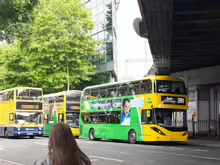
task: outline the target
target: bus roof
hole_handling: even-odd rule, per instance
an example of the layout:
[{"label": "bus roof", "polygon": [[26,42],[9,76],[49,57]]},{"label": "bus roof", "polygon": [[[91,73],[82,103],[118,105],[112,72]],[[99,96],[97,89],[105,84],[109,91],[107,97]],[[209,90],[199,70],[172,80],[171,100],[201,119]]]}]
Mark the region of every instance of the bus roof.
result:
[{"label": "bus roof", "polygon": [[107,86],[120,84],[125,83],[135,82],[142,81],[147,79],[162,80],[175,81],[184,82],[184,80],[183,79],[170,76],[162,75],[164,76],[160,76],[150,75],[152,76],[147,76],[139,79],[127,80],[116,82],[101,84],[97,85],[89,86],[85,88],[84,89],[84,90],[94,88]]},{"label": "bus roof", "polygon": [[43,97],[49,97],[56,96],[63,95],[71,93],[80,93],[83,91],[77,90],[72,90],[68,91],[65,91],[54,93],[44,95]]},{"label": "bus roof", "polygon": [[38,90],[42,90],[42,88],[30,87],[13,87],[15,88],[4,89],[6,90],[1,90],[0,92],[4,92],[13,90],[18,89],[31,89]]}]

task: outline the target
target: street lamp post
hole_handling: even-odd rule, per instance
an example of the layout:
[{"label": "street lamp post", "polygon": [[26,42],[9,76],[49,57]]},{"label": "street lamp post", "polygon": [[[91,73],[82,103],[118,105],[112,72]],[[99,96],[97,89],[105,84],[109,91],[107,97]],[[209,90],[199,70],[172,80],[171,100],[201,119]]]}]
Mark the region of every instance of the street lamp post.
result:
[{"label": "street lamp post", "polygon": [[70,84],[69,83],[69,69],[68,58],[67,61],[67,91],[69,91]]}]

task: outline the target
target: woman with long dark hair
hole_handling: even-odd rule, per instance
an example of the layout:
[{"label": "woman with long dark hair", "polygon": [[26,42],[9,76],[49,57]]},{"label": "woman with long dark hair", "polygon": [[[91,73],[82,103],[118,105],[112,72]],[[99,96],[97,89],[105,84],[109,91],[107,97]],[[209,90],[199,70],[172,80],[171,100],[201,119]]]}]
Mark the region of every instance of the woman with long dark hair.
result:
[{"label": "woman with long dark hair", "polygon": [[48,149],[49,151],[47,157],[46,157],[42,160],[38,160],[38,161],[33,164],[35,165],[91,165],[91,162],[87,156],[81,151],[76,142],[75,138],[72,134],[70,127],[66,124],[62,123],[57,123],[53,128],[50,135],[49,140]]}]

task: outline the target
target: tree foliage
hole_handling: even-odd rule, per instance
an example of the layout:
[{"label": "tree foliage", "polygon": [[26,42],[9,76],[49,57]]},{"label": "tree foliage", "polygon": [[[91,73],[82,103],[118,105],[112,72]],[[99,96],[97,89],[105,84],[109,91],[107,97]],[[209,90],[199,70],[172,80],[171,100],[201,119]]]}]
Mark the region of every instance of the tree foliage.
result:
[{"label": "tree foliage", "polygon": [[[1,80],[3,84],[10,84],[10,86],[26,85],[38,87],[43,87],[45,93],[55,92],[67,89],[67,77],[72,87],[74,87],[82,81],[89,80],[91,75],[93,75],[95,66],[91,62],[92,59],[97,58],[99,54],[96,50],[98,43],[88,34],[93,28],[93,24],[90,11],[85,8],[80,2],[79,0],[39,0],[38,5],[33,10],[30,21],[23,26],[23,33],[26,37],[17,37],[15,43],[6,47],[1,51],[1,56],[4,64],[3,66],[6,71],[3,75],[4,79]],[[67,70],[69,70],[69,74],[67,74]]]},{"label": "tree foliage", "polygon": [[22,32],[23,32],[22,28],[24,23],[26,23],[32,20],[31,15],[32,17],[32,12],[33,8],[37,5],[38,1],[39,0],[0,0],[0,23],[1,21],[0,28],[0,41],[5,40],[10,43],[13,42],[16,37],[20,37],[23,36]]}]

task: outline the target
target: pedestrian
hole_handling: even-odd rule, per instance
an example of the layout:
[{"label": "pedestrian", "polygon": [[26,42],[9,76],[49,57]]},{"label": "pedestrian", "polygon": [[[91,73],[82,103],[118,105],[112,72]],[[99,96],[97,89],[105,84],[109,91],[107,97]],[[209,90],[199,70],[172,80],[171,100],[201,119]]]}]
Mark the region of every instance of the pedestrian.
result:
[{"label": "pedestrian", "polygon": [[54,126],[52,130],[49,138],[48,149],[48,153],[45,158],[41,159],[43,160],[38,160],[34,162],[34,165],[91,165],[91,161],[89,159],[81,150],[77,144],[75,138],[72,133],[70,128],[67,124],[61,123],[59,123]]}]

